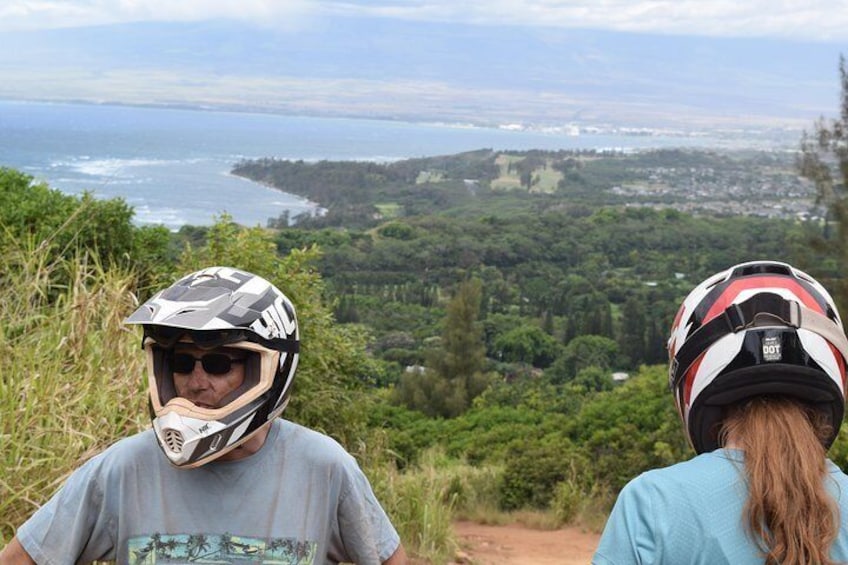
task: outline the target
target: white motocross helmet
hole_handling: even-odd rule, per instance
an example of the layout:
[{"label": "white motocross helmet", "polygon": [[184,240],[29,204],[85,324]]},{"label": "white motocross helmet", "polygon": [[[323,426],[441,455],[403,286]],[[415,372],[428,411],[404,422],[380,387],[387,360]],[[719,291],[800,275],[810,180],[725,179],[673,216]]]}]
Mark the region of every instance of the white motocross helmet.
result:
[{"label": "white motocross helmet", "polygon": [[734,266],[707,279],[691,291],[679,309],[672,326],[668,347],[670,359],[669,382],[688,439],[698,454],[720,448],[717,433],[727,406],[753,396],[776,395],[793,397],[821,413],[829,423],[829,435],[823,443],[827,449],[835,439],[844,416],[848,343],[833,299],[820,283],[807,274],[785,263],[773,261],[753,261]]},{"label": "white motocross helmet", "polygon": [[[153,296],[126,319],[124,323],[143,325],[143,347],[147,355],[150,412],[155,433],[162,450],[172,464],[179,467],[192,468],[212,461],[246,441],[264,424],[280,415],[287,406],[299,358],[299,333],[294,307],[285,295],[267,280],[247,272],[227,267],[212,267],[190,274]],[[238,389],[229,394],[223,404],[216,408],[200,406],[176,395],[172,368],[174,347],[179,343],[185,343],[202,349],[225,348],[244,352],[244,381]]]}]

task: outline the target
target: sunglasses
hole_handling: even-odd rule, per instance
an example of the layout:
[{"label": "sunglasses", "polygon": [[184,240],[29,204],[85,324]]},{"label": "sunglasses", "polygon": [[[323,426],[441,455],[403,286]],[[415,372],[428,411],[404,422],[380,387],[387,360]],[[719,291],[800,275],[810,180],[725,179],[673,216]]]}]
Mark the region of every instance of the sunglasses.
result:
[{"label": "sunglasses", "polygon": [[205,372],[212,375],[223,375],[231,371],[233,363],[244,363],[245,359],[236,359],[222,353],[207,353],[198,358],[189,353],[179,352],[172,353],[171,364],[172,372],[183,374],[191,373],[194,369],[196,362],[200,361]]}]

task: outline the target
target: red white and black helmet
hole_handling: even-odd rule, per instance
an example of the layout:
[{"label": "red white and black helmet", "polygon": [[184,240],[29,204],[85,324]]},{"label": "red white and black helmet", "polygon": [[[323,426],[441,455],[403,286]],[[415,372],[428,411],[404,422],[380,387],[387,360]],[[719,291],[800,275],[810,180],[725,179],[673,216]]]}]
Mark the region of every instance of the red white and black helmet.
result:
[{"label": "red white and black helmet", "polygon": [[[299,358],[299,333],[294,307],[285,295],[265,279],[244,271],[223,267],[212,267],[190,274],[155,295],[137,309],[124,323],[143,325],[143,347],[147,354],[150,409],[154,429],[160,446],[171,463],[181,467],[197,467],[217,458],[243,443],[268,421],[280,415],[287,406]],[[245,375],[243,384],[218,408],[203,407],[176,396],[171,365],[174,345],[184,342],[203,349],[225,347],[245,352]]]},{"label": "red white and black helmet", "polygon": [[815,279],[785,263],[770,261],[753,261],[734,266],[705,280],[687,296],[674,319],[668,344],[670,361],[669,383],[688,438],[698,454],[719,448],[717,435],[724,407],[749,397],[769,394],[796,397],[826,415],[833,432],[824,444],[828,449],[837,435],[845,410],[846,364],[848,358],[848,344],[838,312],[830,295]]}]

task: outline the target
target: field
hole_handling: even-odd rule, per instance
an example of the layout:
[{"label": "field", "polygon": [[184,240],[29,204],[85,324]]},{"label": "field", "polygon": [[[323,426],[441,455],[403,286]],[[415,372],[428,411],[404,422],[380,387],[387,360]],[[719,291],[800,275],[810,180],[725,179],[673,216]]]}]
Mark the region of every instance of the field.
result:
[{"label": "field", "polygon": [[490,185],[493,190],[506,190],[523,189],[533,193],[543,193],[547,194],[554,193],[563,177],[562,173],[553,169],[548,161],[541,167],[534,167],[530,175],[530,185],[529,189],[522,184],[520,170],[511,167],[527,159],[523,156],[505,154],[500,154],[495,160],[495,164],[500,168],[500,176],[492,181]]}]

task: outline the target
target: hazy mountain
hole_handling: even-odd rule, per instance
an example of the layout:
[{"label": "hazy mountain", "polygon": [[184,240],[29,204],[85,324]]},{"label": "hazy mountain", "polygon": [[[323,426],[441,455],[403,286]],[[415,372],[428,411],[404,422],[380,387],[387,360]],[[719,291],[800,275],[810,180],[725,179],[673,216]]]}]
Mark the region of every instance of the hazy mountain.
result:
[{"label": "hazy mountain", "polygon": [[783,125],[804,127],[819,115],[836,112],[838,96],[838,53],[832,45],[767,39],[730,39],[636,34],[604,31],[482,26],[336,17],[299,30],[278,30],[224,22],[133,24],[0,34],[5,49],[0,52],[1,96],[9,98],[76,99],[138,103],[214,105],[232,108],[304,113],[499,123],[609,123],[626,126]]}]

